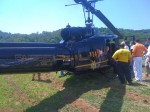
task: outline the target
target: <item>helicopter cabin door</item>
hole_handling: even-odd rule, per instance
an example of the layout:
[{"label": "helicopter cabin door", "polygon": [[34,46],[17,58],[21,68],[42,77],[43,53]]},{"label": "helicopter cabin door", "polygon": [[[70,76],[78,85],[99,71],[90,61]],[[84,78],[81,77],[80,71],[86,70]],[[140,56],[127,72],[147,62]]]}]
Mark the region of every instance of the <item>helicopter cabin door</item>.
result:
[{"label": "helicopter cabin door", "polygon": [[93,37],[93,38],[85,40],[81,42],[80,41],[77,45],[76,43],[75,64],[76,71],[90,70],[94,70],[105,67],[108,64],[107,55],[105,41],[105,39],[103,38],[97,37]]}]

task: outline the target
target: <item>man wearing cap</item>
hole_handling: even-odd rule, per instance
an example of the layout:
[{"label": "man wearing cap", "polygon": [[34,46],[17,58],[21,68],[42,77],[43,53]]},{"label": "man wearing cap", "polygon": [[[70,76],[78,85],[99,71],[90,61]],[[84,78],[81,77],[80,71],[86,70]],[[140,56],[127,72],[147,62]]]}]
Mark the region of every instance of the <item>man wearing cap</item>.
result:
[{"label": "man wearing cap", "polygon": [[145,52],[146,53],[147,52],[147,48],[142,44],[141,44],[139,39],[138,38],[135,42],[137,43],[133,46],[132,54],[133,60],[133,67],[135,78],[135,79],[137,82],[141,82],[142,80],[142,61],[143,53]]},{"label": "man wearing cap", "polygon": [[120,49],[115,52],[112,57],[117,63],[117,67],[119,79],[121,83],[121,84],[125,84],[127,79],[128,84],[131,85],[132,85],[132,83],[130,71],[129,66],[129,62],[131,59],[131,54],[129,50],[125,49],[124,48],[125,44],[123,43],[120,44]]}]

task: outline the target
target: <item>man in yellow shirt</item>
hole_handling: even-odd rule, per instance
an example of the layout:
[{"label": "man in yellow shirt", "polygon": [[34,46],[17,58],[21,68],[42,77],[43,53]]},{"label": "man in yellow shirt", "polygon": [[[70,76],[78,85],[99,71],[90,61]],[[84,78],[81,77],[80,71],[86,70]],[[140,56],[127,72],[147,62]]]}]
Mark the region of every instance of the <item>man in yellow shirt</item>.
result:
[{"label": "man in yellow shirt", "polygon": [[124,48],[125,44],[123,43],[120,44],[120,49],[115,52],[112,57],[116,62],[117,64],[117,70],[120,82],[122,83],[120,84],[125,84],[125,83],[127,79],[128,84],[131,85],[132,85],[132,83],[130,71],[129,66],[129,62],[131,59],[131,54],[129,50],[125,49]]}]

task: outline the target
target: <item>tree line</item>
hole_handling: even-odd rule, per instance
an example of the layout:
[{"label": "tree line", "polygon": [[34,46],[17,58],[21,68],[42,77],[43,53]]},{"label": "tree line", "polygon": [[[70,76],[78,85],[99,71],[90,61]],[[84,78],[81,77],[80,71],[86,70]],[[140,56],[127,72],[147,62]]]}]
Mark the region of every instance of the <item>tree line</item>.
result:
[{"label": "tree line", "polygon": [[22,34],[18,33],[14,34],[9,33],[0,31],[0,42],[46,42],[55,43],[60,41],[61,40],[60,31],[62,30],[59,30],[51,32],[43,31],[42,33],[38,33],[37,31],[37,33],[27,34]]},{"label": "tree line", "polygon": [[[0,42],[42,42],[57,43],[62,40],[60,33],[61,33],[61,29],[51,32],[45,31],[41,32],[43,33],[39,33],[37,32],[38,33],[26,34],[22,34],[18,33],[14,34],[6,32],[0,31]],[[126,40],[130,41],[134,38],[131,37],[135,36],[134,37],[139,39],[143,42],[148,38],[150,37],[150,29],[137,30],[125,29],[118,29],[121,34],[123,35],[123,39],[128,39]],[[96,32],[97,30],[99,34],[114,34],[107,28],[96,28]]]}]

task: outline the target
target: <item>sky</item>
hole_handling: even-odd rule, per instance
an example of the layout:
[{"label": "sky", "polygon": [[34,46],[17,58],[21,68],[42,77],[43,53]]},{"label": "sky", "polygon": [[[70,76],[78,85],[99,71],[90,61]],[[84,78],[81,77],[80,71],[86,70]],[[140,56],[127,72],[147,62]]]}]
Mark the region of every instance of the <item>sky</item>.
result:
[{"label": "sky", "polygon": [[[72,26],[83,27],[85,26],[84,20],[83,9],[81,5],[74,5],[66,7],[65,5],[70,4],[75,4],[74,0],[0,0],[0,31],[14,33],[28,34],[35,33],[45,31],[51,32],[65,27],[68,23]],[[130,29],[137,30],[146,29],[150,29],[150,0],[104,0],[96,3],[96,9],[101,11],[110,21],[116,28]],[[95,15],[94,17],[94,26],[99,28],[102,27],[108,27],[100,21]]]}]

